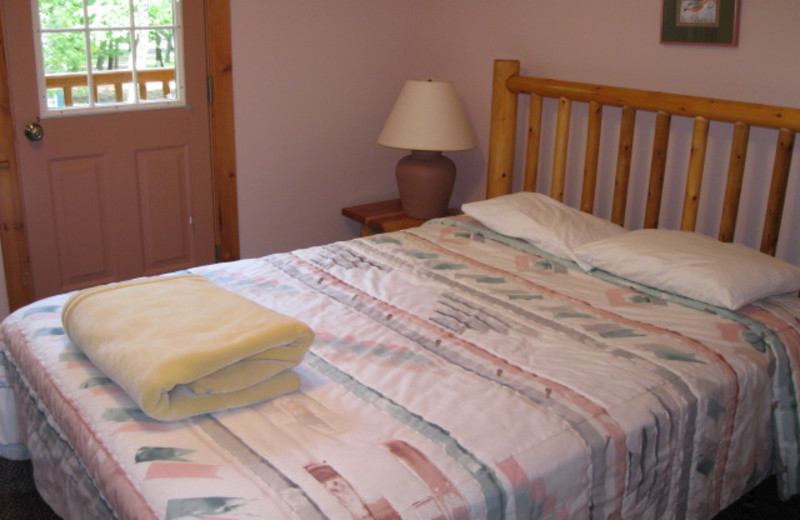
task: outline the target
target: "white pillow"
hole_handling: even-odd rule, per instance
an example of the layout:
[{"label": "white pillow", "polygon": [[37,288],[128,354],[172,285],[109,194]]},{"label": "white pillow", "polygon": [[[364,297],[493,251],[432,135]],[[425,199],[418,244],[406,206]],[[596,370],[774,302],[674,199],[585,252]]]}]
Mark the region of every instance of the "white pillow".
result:
[{"label": "white pillow", "polygon": [[520,238],[549,253],[562,258],[575,259],[573,252],[576,247],[582,244],[617,235],[625,232],[624,228],[595,216],[570,207],[546,195],[530,192],[519,192],[482,201],[463,204],[462,211],[495,232],[516,238]]},{"label": "white pillow", "polygon": [[735,310],[751,302],[768,296],[800,290],[800,268],[744,246],[721,242],[713,238],[693,232],[658,229],[644,229],[583,245],[576,250],[579,264],[586,269],[598,268],[627,279],[696,300]]}]

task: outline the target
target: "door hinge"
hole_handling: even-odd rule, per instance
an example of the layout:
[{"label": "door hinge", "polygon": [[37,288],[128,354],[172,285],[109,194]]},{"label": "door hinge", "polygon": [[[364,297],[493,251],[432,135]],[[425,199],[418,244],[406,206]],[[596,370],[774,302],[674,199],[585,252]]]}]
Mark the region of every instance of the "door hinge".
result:
[{"label": "door hinge", "polygon": [[207,89],[208,105],[213,104],[214,100],[213,79],[210,75],[207,78]]}]

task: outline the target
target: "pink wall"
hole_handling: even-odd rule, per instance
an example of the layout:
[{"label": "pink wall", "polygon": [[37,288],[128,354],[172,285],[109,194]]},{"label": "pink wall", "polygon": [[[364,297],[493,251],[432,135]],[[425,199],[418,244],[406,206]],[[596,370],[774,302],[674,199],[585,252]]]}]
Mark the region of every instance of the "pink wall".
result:
[{"label": "pink wall", "polygon": [[401,0],[348,0],[340,3],[327,0],[233,0],[232,5],[236,138],[242,257],[254,256],[347,238],[357,233],[357,227],[339,214],[343,206],[394,197],[393,166],[400,157],[399,152],[376,145],[377,136],[412,63],[407,29],[413,25],[411,4]]},{"label": "pink wall", "polygon": [[[328,1],[233,0],[236,122],[243,256],[251,256],[352,237],[357,229],[338,214],[341,206],[395,196],[392,170],[401,153],[375,145],[376,137],[404,79],[430,77],[454,80],[472,119],[480,145],[475,150],[450,154],[459,167],[454,204],[483,197],[492,60],[498,57],[522,59],[524,73],[800,107],[800,68],[796,67],[800,36],[795,26],[800,17],[800,3],[780,0],[743,1],[739,47],[731,48],[663,45],[659,43],[660,1],[623,0],[611,3],[591,0],[367,0]],[[785,222],[800,221],[800,176],[794,171]],[[800,265],[800,243],[794,249],[784,241],[779,254]],[[752,242],[759,231],[743,230],[744,242]],[[704,186],[704,193],[719,191]]]}]

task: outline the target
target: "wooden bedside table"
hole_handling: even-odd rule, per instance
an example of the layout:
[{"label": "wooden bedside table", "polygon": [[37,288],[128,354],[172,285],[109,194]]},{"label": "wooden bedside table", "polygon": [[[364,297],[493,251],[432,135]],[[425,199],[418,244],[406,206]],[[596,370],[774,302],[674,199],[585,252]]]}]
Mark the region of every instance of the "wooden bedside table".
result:
[{"label": "wooden bedside table", "polygon": [[[363,237],[385,232],[397,231],[423,225],[427,220],[408,217],[403,211],[400,199],[388,200],[343,208],[341,211],[342,215],[361,223],[361,236]],[[451,210],[451,214],[458,214],[458,210]]]}]

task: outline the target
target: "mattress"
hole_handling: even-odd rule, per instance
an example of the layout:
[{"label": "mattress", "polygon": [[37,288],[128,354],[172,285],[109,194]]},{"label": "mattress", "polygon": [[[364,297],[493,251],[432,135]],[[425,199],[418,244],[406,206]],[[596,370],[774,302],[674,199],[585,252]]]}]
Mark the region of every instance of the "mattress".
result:
[{"label": "mattress", "polygon": [[[770,298],[733,312],[691,302],[605,275],[589,275],[567,260],[551,257],[523,242],[496,235],[467,218],[438,220],[416,229],[191,270],[221,286],[310,325],[317,338],[297,371],[302,390],[255,405],[168,423],[148,418],[66,338],[59,316],[67,295],[49,298],[14,312],[2,325],[8,380],[18,391],[19,421],[4,408],[2,432],[17,428],[42,470],[36,482],[59,514],[69,517],[153,518],[300,519],[327,518],[709,518],[773,472],[779,475],[784,493],[797,492],[797,368],[800,363],[800,303],[795,295]],[[63,493],[56,476],[61,472],[85,477],[89,487]],[[76,504],[98,497],[85,514]],[[15,446],[13,435],[5,435],[5,446]]]},{"label": "mattress", "polygon": [[21,441],[21,437],[16,419],[16,409],[13,392],[5,368],[5,356],[0,351],[0,457],[12,460],[25,460],[29,458],[29,453],[25,445]]}]

